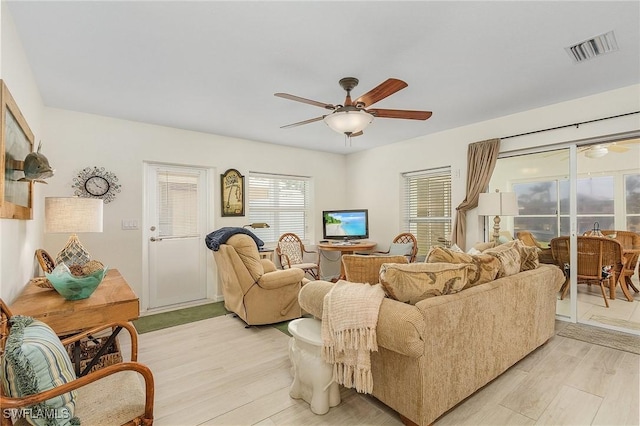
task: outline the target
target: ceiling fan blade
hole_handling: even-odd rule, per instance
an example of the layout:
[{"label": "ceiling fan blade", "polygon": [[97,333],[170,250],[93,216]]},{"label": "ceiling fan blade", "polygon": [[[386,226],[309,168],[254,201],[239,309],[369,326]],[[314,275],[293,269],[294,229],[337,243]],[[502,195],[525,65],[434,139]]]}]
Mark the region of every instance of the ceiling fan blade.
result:
[{"label": "ceiling fan blade", "polygon": [[351,137],[355,137],[363,135],[363,131],[358,131],[360,132],[353,133],[349,136]]},{"label": "ceiling fan blade", "polygon": [[390,78],[385,81],[365,94],[356,99],[354,103],[355,105],[362,104],[366,107],[370,106],[379,101],[387,97],[408,86],[406,82],[398,79]]},{"label": "ceiling fan blade", "polygon": [[383,118],[398,118],[403,119],[426,120],[432,116],[432,111],[418,111],[406,110],[384,109],[368,109],[367,111],[376,117]]},{"label": "ceiling fan blade", "polygon": [[336,107],[333,105],[320,102],[285,93],[275,93],[274,96],[295,101],[312,105],[331,110],[334,110]]},{"label": "ceiling fan blade", "polygon": [[283,126],[280,127],[282,128],[289,128],[307,124],[323,120],[324,116],[321,116],[314,118],[294,123]]},{"label": "ceiling fan blade", "polygon": [[614,144],[611,144],[607,146],[607,149],[612,152],[621,153],[626,152],[630,150],[628,147]]}]

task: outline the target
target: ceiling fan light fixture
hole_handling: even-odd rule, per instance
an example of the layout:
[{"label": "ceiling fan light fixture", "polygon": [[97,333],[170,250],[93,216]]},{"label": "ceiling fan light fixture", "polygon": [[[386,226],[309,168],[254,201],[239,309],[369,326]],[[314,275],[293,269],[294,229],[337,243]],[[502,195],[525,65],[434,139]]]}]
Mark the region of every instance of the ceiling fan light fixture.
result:
[{"label": "ceiling fan light fixture", "polygon": [[373,120],[373,115],[361,110],[354,110],[340,111],[335,112],[324,117],[324,121],[330,128],[338,133],[350,135],[364,130]]},{"label": "ceiling fan light fixture", "polygon": [[585,156],[589,158],[595,159],[596,158],[600,158],[608,154],[609,151],[608,151],[607,147],[600,145],[596,145],[592,147],[585,151]]}]

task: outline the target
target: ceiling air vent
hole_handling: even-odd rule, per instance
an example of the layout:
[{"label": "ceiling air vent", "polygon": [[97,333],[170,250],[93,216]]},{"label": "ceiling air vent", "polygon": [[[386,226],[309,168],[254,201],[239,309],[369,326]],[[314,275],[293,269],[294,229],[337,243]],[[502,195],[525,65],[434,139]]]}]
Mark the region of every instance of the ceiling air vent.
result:
[{"label": "ceiling air vent", "polygon": [[594,37],[569,47],[564,48],[576,64],[608,53],[617,51],[618,47],[613,30],[608,32]]}]

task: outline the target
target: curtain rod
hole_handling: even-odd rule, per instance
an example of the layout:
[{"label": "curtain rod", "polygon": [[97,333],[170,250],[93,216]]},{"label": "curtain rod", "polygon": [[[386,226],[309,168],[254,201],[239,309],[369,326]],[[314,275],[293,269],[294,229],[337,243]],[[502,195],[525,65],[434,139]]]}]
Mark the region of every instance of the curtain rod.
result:
[{"label": "curtain rod", "polygon": [[583,124],[586,124],[605,120],[622,117],[626,116],[640,113],[640,111],[636,111],[602,118],[565,125],[544,129],[527,132],[519,134],[502,137],[501,140],[522,136],[539,133],[565,128],[576,126],[576,128]]}]

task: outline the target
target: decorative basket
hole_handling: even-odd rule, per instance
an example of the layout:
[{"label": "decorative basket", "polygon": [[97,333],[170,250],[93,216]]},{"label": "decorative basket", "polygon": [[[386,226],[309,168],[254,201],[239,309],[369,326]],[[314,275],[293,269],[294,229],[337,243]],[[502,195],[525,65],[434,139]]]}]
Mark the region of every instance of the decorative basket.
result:
[{"label": "decorative basket", "polygon": [[[80,371],[82,372],[88,365],[108,339],[108,336],[104,337],[82,339],[80,342]],[[93,372],[102,368],[122,362],[123,360],[119,344],[116,338],[113,343],[108,347],[106,351],[99,359],[89,372]],[[66,349],[73,363],[74,361],[74,349],[75,344],[71,344],[66,347]]]}]

